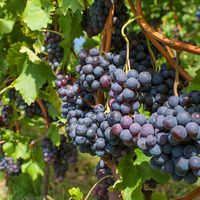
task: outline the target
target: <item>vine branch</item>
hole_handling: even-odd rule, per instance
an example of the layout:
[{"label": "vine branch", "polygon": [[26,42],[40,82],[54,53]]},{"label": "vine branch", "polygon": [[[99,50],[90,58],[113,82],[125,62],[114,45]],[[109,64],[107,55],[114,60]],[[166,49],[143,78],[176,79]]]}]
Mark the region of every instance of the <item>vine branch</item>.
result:
[{"label": "vine branch", "polygon": [[[193,45],[177,40],[172,40],[164,36],[158,32],[152,27],[148,24],[144,18],[145,17],[143,17],[138,20],[140,25],[145,32],[150,35],[155,39],[166,45],[171,47],[172,48],[176,50],[181,50],[195,54],[196,54],[200,55],[200,47]],[[137,14],[138,15],[143,16],[142,13],[141,2],[140,0],[136,0]],[[132,4],[132,1],[130,0],[129,1],[129,2],[131,1]]]},{"label": "vine branch", "polygon": [[[44,200],[48,200],[48,193],[49,187],[49,183],[50,169],[48,164],[46,162],[45,164],[45,168],[44,183]],[[39,100],[40,99],[36,100],[36,101],[40,108],[44,116],[45,122],[45,126],[47,130],[48,130],[50,122],[49,124],[49,121],[47,111],[42,101],[43,100]]]},{"label": "vine branch", "polygon": [[200,195],[200,187],[198,187],[184,197],[176,199],[179,200],[192,200],[196,198],[196,197]]},{"label": "vine branch", "polygon": [[[177,65],[177,63],[175,61],[162,46],[153,36],[152,38],[152,34],[148,34],[150,33],[141,25],[141,20],[143,17],[139,19],[138,18],[138,23],[143,31],[145,35],[159,51],[165,58],[168,63],[169,63],[172,68],[176,69]],[[128,0],[129,4],[134,15],[136,16],[138,15],[143,16],[141,8],[141,4],[139,0],[136,1],[137,5],[137,11],[136,9],[132,1],[133,0]],[[179,71],[180,73],[186,80],[191,81],[192,81],[192,77],[181,67],[179,67]]]}]

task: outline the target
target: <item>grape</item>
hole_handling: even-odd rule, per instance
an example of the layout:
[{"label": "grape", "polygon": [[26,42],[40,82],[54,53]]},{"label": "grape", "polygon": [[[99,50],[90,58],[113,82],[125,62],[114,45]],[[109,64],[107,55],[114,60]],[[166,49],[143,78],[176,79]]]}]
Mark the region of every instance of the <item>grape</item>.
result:
[{"label": "grape", "polygon": [[169,160],[169,158],[166,154],[162,154],[158,156],[156,156],[155,155],[154,160],[156,164],[163,165]]},{"label": "grape", "polygon": [[200,169],[200,158],[197,156],[193,156],[191,157],[190,157],[189,161],[189,165],[191,169],[196,170]]},{"label": "grape", "polygon": [[131,132],[127,129],[123,130],[122,131],[120,134],[120,138],[123,139],[121,140],[126,142],[131,141],[132,137]]},{"label": "grape", "polygon": [[170,160],[169,160],[163,165],[162,170],[167,173],[172,174],[174,173],[174,163]]},{"label": "grape", "polygon": [[137,142],[137,146],[142,150],[146,150],[147,148],[146,144],[147,140],[146,138],[140,138]]},{"label": "grape", "polygon": [[103,89],[109,89],[111,86],[111,80],[110,76],[107,75],[103,75],[100,79],[100,83]]},{"label": "grape", "polygon": [[103,149],[104,149],[105,145],[105,139],[101,138],[98,138],[96,141],[96,147],[98,150]]},{"label": "grape", "polygon": [[171,154],[172,150],[172,146],[170,144],[166,144],[162,146],[162,152],[166,154]]},{"label": "grape", "polygon": [[136,70],[132,69],[133,70],[128,71],[127,77],[129,78],[133,78],[137,79],[138,77],[138,72]]},{"label": "grape", "polygon": [[139,133],[141,129],[141,128],[140,124],[136,123],[132,123],[129,128],[130,131],[133,136],[137,135]]},{"label": "grape", "polygon": [[129,88],[131,90],[137,90],[140,86],[140,85],[137,79],[132,77],[131,77],[126,80],[126,84],[127,88]]},{"label": "grape", "polygon": [[157,141],[155,136],[151,135],[148,135],[146,139],[148,140],[146,142],[147,146],[152,147],[150,146],[155,146]]},{"label": "grape", "polygon": [[133,119],[129,116],[123,116],[121,119],[121,123],[120,121],[122,128],[127,129],[128,129],[133,122]]},{"label": "grape", "polygon": [[121,125],[122,124],[114,124],[112,127],[112,133],[115,135],[120,135],[120,133],[121,133],[123,129]]},{"label": "grape", "polygon": [[115,93],[120,93],[122,91],[122,87],[117,83],[113,83],[111,86],[112,91]]},{"label": "grape", "polygon": [[112,125],[116,123],[119,123],[121,121],[122,115],[119,111],[114,111],[110,113],[108,120],[111,126]]},{"label": "grape", "polygon": [[157,170],[161,168],[161,165],[156,164],[153,157],[150,159],[150,166],[155,170]]},{"label": "grape", "polygon": [[191,184],[196,183],[198,178],[191,172],[188,173],[188,174],[184,176],[184,180],[188,183]]},{"label": "grape", "polygon": [[175,96],[170,96],[172,97],[169,97],[168,101],[169,105],[173,108],[177,106],[179,103],[179,97]]},{"label": "grape", "polygon": [[175,167],[176,165],[176,169],[180,170],[178,171],[187,172],[189,169],[189,159],[186,159],[182,157],[181,157],[177,159],[176,162]]},{"label": "grape", "polygon": [[149,151],[151,155],[155,156],[159,156],[160,155],[162,151],[160,146],[156,144],[155,146],[150,148]]},{"label": "grape", "polygon": [[159,145],[165,145],[167,143],[168,139],[168,135],[164,133],[161,132],[161,133],[156,134],[157,142]]},{"label": "grape", "polygon": [[131,90],[127,88],[123,90],[122,95],[123,100],[128,101],[134,100],[134,92]]},{"label": "grape", "polygon": [[177,115],[177,120],[179,125],[185,125],[191,121],[191,118],[189,113],[184,111],[185,112],[179,112]]},{"label": "grape", "polygon": [[172,154],[174,157],[178,157],[182,156],[183,152],[183,147],[181,146],[174,146],[176,147],[172,147]]},{"label": "grape", "polygon": [[173,127],[177,125],[177,121],[175,117],[171,116],[167,116],[164,120],[163,122],[164,128],[168,129],[169,130],[173,128]]},{"label": "grape", "polygon": [[192,145],[188,145],[184,147],[183,152],[184,155],[189,158],[193,156],[196,156],[197,154],[197,150],[195,146]]},{"label": "grape", "polygon": [[144,124],[141,129],[141,136],[146,137],[149,135],[153,135],[154,133],[154,129],[152,125],[150,124]]},{"label": "grape", "polygon": [[173,127],[171,131],[172,138],[176,141],[182,141],[187,137],[187,133],[185,128],[182,126],[178,125],[174,127]]},{"label": "grape", "polygon": [[141,126],[144,125],[147,121],[145,117],[143,116],[145,115],[139,114],[135,114],[134,117],[134,122],[140,124]]},{"label": "grape", "polygon": [[191,122],[187,123],[185,127],[187,132],[189,136],[195,138],[197,136],[199,128],[198,124],[194,122]]},{"label": "grape", "polygon": [[146,72],[141,72],[138,77],[139,82],[143,85],[146,84],[150,83],[152,78],[150,73]]}]

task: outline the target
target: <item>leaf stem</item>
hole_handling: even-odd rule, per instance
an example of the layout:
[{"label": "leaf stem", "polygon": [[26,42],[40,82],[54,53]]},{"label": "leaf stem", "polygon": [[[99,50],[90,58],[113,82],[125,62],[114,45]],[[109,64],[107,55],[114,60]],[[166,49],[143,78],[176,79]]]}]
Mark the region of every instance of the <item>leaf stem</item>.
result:
[{"label": "leaf stem", "polygon": [[63,36],[63,34],[58,32],[58,31],[48,29],[44,29],[41,31],[45,32],[49,32],[54,33],[61,36],[62,38]]}]

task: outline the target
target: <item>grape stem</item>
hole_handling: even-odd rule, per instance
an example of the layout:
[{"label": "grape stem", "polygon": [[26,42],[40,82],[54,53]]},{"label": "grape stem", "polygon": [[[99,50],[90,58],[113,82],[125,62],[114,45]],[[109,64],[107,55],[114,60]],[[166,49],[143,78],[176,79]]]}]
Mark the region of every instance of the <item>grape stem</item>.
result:
[{"label": "grape stem", "polygon": [[54,33],[61,36],[62,38],[63,36],[64,35],[54,30],[44,29],[41,31],[45,32],[49,32]]},{"label": "grape stem", "polygon": [[121,33],[126,42],[126,62],[125,66],[126,72],[127,74],[130,69],[131,71],[129,56],[130,52],[129,51],[130,47],[129,49],[129,42],[128,38],[125,33],[125,28],[130,24],[136,20],[142,17],[140,16],[136,16],[138,17],[134,17],[134,18],[127,21],[123,26],[121,30]]},{"label": "grape stem", "polygon": [[148,38],[146,37],[147,44],[148,50],[150,54],[152,63],[155,70],[157,71],[158,70],[158,66],[157,65],[155,56],[153,52]]},{"label": "grape stem", "polygon": [[102,181],[105,179],[114,177],[112,175],[108,175],[106,176],[105,176],[96,182],[92,187],[85,198],[83,199],[86,200],[87,200],[96,186]]},{"label": "grape stem", "polygon": [[180,52],[177,51],[176,54],[176,62],[177,64],[175,74],[175,79],[174,83],[173,90],[175,96],[178,96],[178,92],[177,89],[179,85],[179,60]]}]

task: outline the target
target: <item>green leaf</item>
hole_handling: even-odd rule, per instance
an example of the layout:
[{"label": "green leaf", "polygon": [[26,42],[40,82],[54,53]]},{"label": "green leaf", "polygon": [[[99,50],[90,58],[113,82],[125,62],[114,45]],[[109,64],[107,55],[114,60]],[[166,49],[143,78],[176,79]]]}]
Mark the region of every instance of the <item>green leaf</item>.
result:
[{"label": "green leaf", "polygon": [[135,149],[135,151],[134,151],[136,155],[136,159],[135,160],[134,165],[140,165],[144,162],[149,162],[150,158],[144,155],[144,153],[139,149]]},{"label": "green leaf", "polygon": [[40,174],[42,177],[44,174],[42,170],[37,163],[31,160],[29,162],[22,164],[22,172],[25,173],[29,174],[33,180],[36,180]]},{"label": "green leaf", "polygon": [[57,114],[61,112],[61,102],[57,92],[56,91],[53,87],[49,87],[47,91],[49,95],[48,96],[48,100],[52,105],[56,111],[57,113],[55,114]]},{"label": "green leaf", "polygon": [[67,15],[66,14],[68,11],[68,9],[71,9],[74,14],[77,10],[83,10],[84,8],[84,4],[82,0],[76,0],[70,1],[62,0],[58,0],[58,3],[60,8],[63,15]]},{"label": "green leaf", "polygon": [[10,33],[13,29],[13,28],[15,21],[14,19],[6,19],[0,18],[0,40],[2,38],[4,34]]},{"label": "green leaf", "polygon": [[164,193],[158,192],[154,192],[152,195],[152,200],[167,200],[166,193],[162,192]]},{"label": "green leaf", "polygon": [[95,40],[90,38],[87,38],[83,45],[83,48],[89,49],[94,47],[98,45],[99,45],[98,41]]},{"label": "green leaf", "polygon": [[16,145],[15,150],[14,154],[13,152],[13,157],[16,159],[20,158],[27,159],[30,157],[30,152],[27,146],[27,145],[24,144],[20,142]]},{"label": "green leaf", "polygon": [[81,21],[82,17],[81,12],[76,11],[78,12],[72,14],[69,10],[64,17],[64,15],[62,15],[60,16],[59,21],[60,27],[64,37],[64,39],[61,43],[61,45],[64,49],[64,58],[62,62],[62,64],[66,62],[68,65],[70,58],[71,50],[73,47],[73,42],[75,38],[80,36],[82,33]]},{"label": "green leaf", "polygon": [[130,187],[124,188],[126,189],[122,191],[122,196],[124,200],[143,200],[144,198],[144,196],[141,190],[142,188],[142,181],[140,178],[137,183],[133,188],[128,188]]},{"label": "green leaf", "polygon": [[51,82],[54,78],[53,74],[49,66],[42,62],[41,63],[37,65],[28,61],[27,60],[24,64],[22,73],[21,74],[14,82],[13,85],[17,91],[19,91],[23,98],[25,102],[29,105],[33,102],[34,102],[38,94],[39,90],[47,80]]},{"label": "green leaf", "polygon": [[14,151],[14,147],[13,143],[9,142],[7,142],[3,144],[3,150],[6,155],[11,155]]},{"label": "green leaf", "polygon": [[20,50],[22,46],[25,46],[25,43],[20,42],[16,42],[18,43],[11,44],[10,48],[8,49],[8,53],[6,59],[10,66],[11,65],[17,65],[22,66],[27,57],[25,54],[20,53]]},{"label": "green leaf", "polygon": [[20,53],[26,53],[27,54],[30,61],[34,63],[37,63],[41,61],[39,57],[31,50],[27,47],[26,46],[22,46],[20,50]]},{"label": "green leaf", "polygon": [[68,191],[70,195],[70,196],[69,200],[82,200],[83,198],[83,194],[80,189],[80,188],[77,187],[77,188],[74,187],[68,190]]},{"label": "green leaf", "polygon": [[51,18],[50,13],[49,11],[44,11],[46,10],[42,9],[42,5],[40,0],[28,0],[26,6],[26,7],[23,14],[23,19],[24,21],[27,25],[32,31],[41,30],[42,28],[46,28],[48,24],[52,22]]},{"label": "green leaf", "polygon": [[39,34],[37,40],[34,42],[33,47],[36,53],[41,53],[43,44],[44,42],[44,35],[43,34]]},{"label": "green leaf", "polygon": [[195,77],[187,89],[189,91],[195,90],[199,90],[200,86],[199,83],[200,85],[200,71],[199,69],[196,73],[196,76]]},{"label": "green leaf", "polygon": [[59,130],[56,124],[57,123],[51,123],[48,133],[48,137],[52,140],[53,144],[57,146],[60,144],[60,139]]}]

